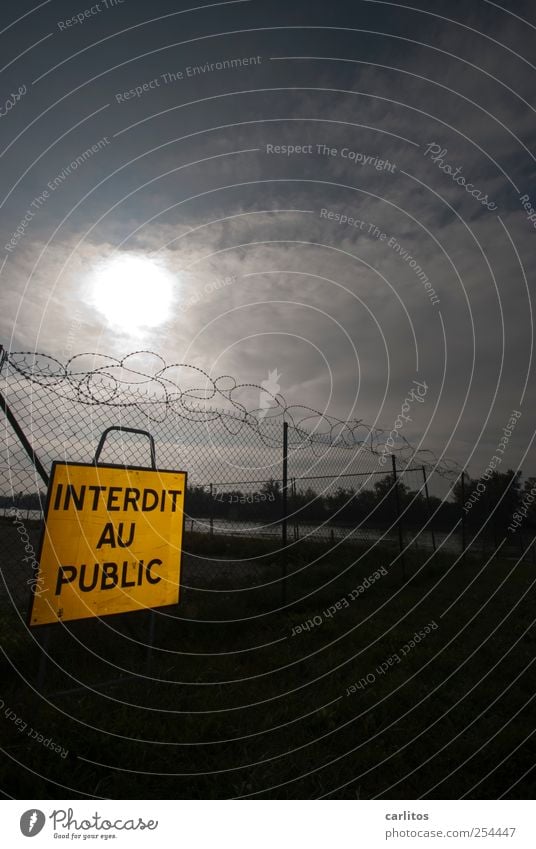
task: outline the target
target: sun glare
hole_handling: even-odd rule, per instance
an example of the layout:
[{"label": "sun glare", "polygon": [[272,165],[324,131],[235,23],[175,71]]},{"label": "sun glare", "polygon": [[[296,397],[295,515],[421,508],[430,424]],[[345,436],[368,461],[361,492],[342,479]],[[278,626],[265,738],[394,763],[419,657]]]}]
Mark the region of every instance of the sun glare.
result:
[{"label": "sun glare", "polygon": [[132,255],[121,255],[105,261],[95,268],[92,275],[92,288],[91,297],[93,305],[104,315],[109,324],[123,330],[138,331],[158,327],[170,317],[173,298],[173,291],[175,279],[162,263],[149,257]]}]

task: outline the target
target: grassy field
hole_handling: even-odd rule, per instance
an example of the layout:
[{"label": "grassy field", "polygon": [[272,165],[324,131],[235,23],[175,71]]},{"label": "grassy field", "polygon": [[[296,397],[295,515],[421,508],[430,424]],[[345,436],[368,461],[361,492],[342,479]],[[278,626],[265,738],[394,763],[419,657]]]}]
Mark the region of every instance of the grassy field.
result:
[{"label": "grassy field", "polygon": [[[535,568],[532,562],[507,559],[455,561],[452,556],[406,555],[405,574],[395,552],[303,544],[282,555],[271,544],[187,535],[181,604],[156,612],[153,652],[148,654],[149,612],[26,630],[22,602],[16,610],[4,596],[1,618],[3,639],[0,732],[5,753],[1,786],[15,798],[224,798],[246,796],[270,798],[445,798],[533,797],[536,790],[534,723]],[[15,556],[4,556],[3,570],[10,588],[24,586],[24,572]],[[37,685],[42,644],[50,655],[44,679]]]}]

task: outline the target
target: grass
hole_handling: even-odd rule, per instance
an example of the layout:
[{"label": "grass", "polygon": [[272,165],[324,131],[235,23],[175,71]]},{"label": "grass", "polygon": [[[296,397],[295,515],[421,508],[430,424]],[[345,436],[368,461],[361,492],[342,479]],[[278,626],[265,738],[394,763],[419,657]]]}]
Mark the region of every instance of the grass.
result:
[{"label": "grass", "polygon": [[[495,558],[488,564],[468,557],[464,565],[438,553],[427,562],[424,553],[406,558],[406,581],[393,551],[339,547],[334,555],[327,546],[303,543],[282,556],[268,540],[229,539],[187,534],[186,546],[197,558],[185,558],[181,604],[159,612],[150,667],[145,646],[150,614],[125,615],[49,627],[48,649],[52,657],[41,694],[35,687],[44,628],[28,634],[15,613],[6,609],[0,620],[4,637],[0,729],[6,753],[1,786],[16,798],[108,797],[113,798],[226,798],[253,794],[266,798],[314,798],[329,793],[335,798],[459,798],[532,797],[536,789],[534,727],[531,664],[535,654],[533,564]],[[6,708],[69,752],[66,758],[22,733],[5,714]],[[382,566],[388,572],[331,617],[324,613]],[[439,625],[403,655],[412,637],[432,621]],[[230,556],[253,559],[247,564],[230,566],[216,558]],[[375,680],[347,696],[348,687],[368,677]],[[293,637],[294,626],[322,621]],[[288,578],[284,597],[279,580],[285,568]],[[384,675],[377,671],[397,654]],[[275,582],[255,591],[249,584]]]}]

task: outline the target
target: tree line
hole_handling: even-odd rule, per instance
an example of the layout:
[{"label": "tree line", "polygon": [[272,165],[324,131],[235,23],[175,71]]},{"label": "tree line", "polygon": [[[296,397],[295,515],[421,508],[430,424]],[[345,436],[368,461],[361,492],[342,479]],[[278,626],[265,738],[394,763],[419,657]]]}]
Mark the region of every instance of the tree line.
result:
[{"label": "tree line", "polygon": [[[448,531],[463,517],[468,528],[474,529],[483,526],[492,515],[489,524],[497,536],[507,534],[514,515],[526,501],[527,494],[536,487],[536,478],[530,476],[522,484],[520,471],[509,470],[505,472],[494,471],[485,482],[465,474],[463,485],[460,478],[453,488],[451,496],[447,501],[431,495],[427,498],[423,489],[412,489],[401,480],[397,481],[398,503],[392,475],[383,476],[370,487],[359,489],[342,486],[323,488],[302,487],[298,478],[295,485],[289,484],[287,491],[287,513],[292,521],[308,523],[323,522],[353,526],[383,527],[392,523],[398,509],[404,513],[403,523],[408,526],[421,527],[433,513],[433,528]],[[272,479],[262,484],[258,490],[219,489],[196,486],[189,487],[187,499],[187,512],[191,517],[223,519],[234,521],[275,521],[283,516],[283,497],[281,481]],[[536,498],[524,516],[528,527],[536,526]]]},{"label": "tree line", "polygon": [[[522,472],[510,470],[503,472],[495,471],[485,479],[473,479],[465,474],[463,484],[460,476],[448,501],[432,495],[427,499],[423,490],[410,489],[400,478],[397,483],[399,510],[404,513],[403,523],[409,527],[421,527],[433,513],[433,527],[439,530],[449,530],[463,517],[468,528],[474,530],[488,523],[497,538],[501,538],[521,526],[536,527],[536,477],[529,477],[522,482]],[[307,523],[329,522],[349,526],[382,527],[392,523],[397,511],[397,498],[392,475],[384,475],[373,486],[356,490],[352,487],[302,487],[299,479],[287,488],[287,514],[292,521]],[[186,495],[186,512],[189,517],[222,519],[244,522],[276,521],[282,518],[284,505],[281,480],[270,479],[254,489],[196,486],[189,486]],[[46,500],[45,493],[19,493],[13,496],[0,496],[0,508],[15,507],[22,510],[43,510]]]}]

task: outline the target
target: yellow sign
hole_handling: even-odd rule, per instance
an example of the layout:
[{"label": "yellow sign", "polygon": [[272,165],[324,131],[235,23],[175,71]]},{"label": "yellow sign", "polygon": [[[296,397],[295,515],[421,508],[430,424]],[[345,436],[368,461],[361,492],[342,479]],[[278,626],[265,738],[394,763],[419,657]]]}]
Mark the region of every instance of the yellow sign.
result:
[{"label": "yellow sign", "polygon": [[106,615],[178,603],[186,482],[187,473],[112,466],[56,462],[53,467],[47,498],[46,517],[30,618],[31,626]]}]

